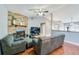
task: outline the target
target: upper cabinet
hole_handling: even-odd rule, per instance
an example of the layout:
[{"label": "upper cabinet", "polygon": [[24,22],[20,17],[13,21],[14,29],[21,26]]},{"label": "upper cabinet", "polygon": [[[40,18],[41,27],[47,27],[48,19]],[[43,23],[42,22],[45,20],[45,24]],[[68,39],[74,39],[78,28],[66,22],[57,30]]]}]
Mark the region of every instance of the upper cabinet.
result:
[{"label": "upper cabinet", "polygon": [[25,28],[27,28],[28,24],[28,17],[20,14],[11,12],[9,10],[8,15],[8,32],[11,33],[15,33],[17,28],[20,29],[28,30]]}]

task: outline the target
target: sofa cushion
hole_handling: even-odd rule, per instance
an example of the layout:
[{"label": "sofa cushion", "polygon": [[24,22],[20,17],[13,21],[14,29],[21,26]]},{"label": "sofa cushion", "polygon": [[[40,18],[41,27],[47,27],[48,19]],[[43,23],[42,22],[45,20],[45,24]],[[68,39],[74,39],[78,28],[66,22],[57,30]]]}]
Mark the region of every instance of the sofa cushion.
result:
[{"label": "sofa cushion", "polygon": [[20,44],[25,43],[25,40],[18,40],[20,41],[15,41],[12,43],[12,47],[19,46]]},{"label": "sofa cushion", "polygon": [[27,43],[31,43],[32,42],[32,38],[26,37],[25,39]]},{"label": "sofa cushion", "polygon": [[63,36],[66,36],[62,33],[53,33],[51,37],[52,38]]},{"label": "sofa cushion", "polygon": [[40,39],[33,38],[33,44],[36,45],[38,44],[38,40]]},{"label": "sofa cushion", "polygon": [[14,38],[14,41],[17,41],[24,40],[24,37],[19,37],[21,38]]}]

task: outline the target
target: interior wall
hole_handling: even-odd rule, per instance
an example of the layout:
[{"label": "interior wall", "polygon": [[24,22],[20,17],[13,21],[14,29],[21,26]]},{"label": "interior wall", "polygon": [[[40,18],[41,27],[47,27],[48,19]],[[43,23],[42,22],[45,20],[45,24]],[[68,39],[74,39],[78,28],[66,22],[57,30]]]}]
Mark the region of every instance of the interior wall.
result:
[{"label": "interior wall", "polygon": [[30,28],[33,27],[40,27],[40,24],[45,22],[45,19],[42,17],[36,17],[32,18],[29,18],[28,23],[28,34],[30,34]]},{"label": "interior wall", "polygon": [[50,16],[49,18],[43,17],[42,17],[38,16],[40,17],[35,17],[31,19],[32,18],[29,18],[28,27],[28,34],[30,34],[30,28],[33,27],[40,27],[41,22],[42,23],[45,23],[45,31],[46,29],[45,34],[46,36],[50,36],[51,34],[51,26],[50,22],[51,24],[50,20]]},{"label": "interior wall", "polygon": [[[4,5],[0,5],[0,39],[1,39],[7,35],[8,33],[8,10],[6,6]],[[46,31],[47,29],[46,33],[48,36],[49,32],[49,28],[48,30],[50,24],[48,23],[50,22],[46,21],[46,19],[43,17],[34,17],[33,19],[29,18],[28,25],[28,34],[30,31],[30,27],[34,26],[35,27],[40,27],[41,22],[42,23],[45,23],[46,22]]]},{"label": "interior wall", "polygon": [[8,14],[7,9],[4,5],[0,5],[0,39],[1,39],[7,35],[8,34],[8,30],[6,29],[8,29],[7,22],[7,18]]},{"label": "interior wall", "polygon": [[50,36],[51,34],[51,18],[49,17],[44,18],[47,20],[45,20],[46,24],[46,36]]}]

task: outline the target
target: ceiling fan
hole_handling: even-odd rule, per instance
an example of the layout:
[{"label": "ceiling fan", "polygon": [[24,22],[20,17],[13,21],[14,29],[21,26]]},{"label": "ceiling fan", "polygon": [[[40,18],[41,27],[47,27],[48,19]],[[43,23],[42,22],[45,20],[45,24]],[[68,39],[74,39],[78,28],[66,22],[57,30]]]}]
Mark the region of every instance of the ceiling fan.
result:
[{"label": "ceiling fan", "polygon": [[44,17],[45,13],[46,13],[50,12],[46,9],[29,9],[29,11],[31,11],[37,14],[38,15],[43,15]]}]

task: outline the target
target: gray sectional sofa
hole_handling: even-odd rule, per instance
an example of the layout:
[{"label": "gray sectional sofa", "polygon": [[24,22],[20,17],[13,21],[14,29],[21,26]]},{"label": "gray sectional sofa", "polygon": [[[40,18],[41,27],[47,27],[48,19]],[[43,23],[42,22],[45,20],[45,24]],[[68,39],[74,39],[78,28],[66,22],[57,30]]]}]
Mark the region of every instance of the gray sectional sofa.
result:
[{"label": "gray sectional sofa", "polygon": [[35,53],[39,55],[45,55],[59,47],[63,45],[64,41],[64,39],[65,35],[63,34],[54,34],[50,37],[42,37],[38,39],[38,43],[35,47]]},{"label": "gray sectional sofa", "polygon": [[21,37],[20,36],[21,40],[18,40],[14,41],[14,35],[12,34],[10,34],[5,37],[1,40],[1,47],[0,47],[2,50],[1,54],[2,53],[5,55],[9,55],[18,53],[26,50],[26,45],[28,47],[32,45],[34,46],[35,52],[36,54],[41,55],[45,55],[57,48],[63,45],[65,35],[63,34],[58,33],[54,33],[51,37],[43,37],[37,38],[33,39],[35,38],[23,37],[25,38]]}]

